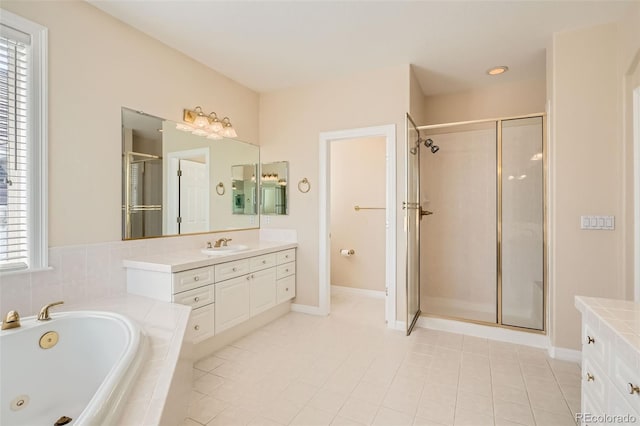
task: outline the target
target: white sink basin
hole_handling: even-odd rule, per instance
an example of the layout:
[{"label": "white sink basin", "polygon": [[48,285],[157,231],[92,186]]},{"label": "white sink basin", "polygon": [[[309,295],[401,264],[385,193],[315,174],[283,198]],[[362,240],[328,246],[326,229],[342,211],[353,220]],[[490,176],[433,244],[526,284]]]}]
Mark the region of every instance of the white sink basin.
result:
[{"label": "white sink basin", "polygon": [[245,245],[232,245],[202,249],[201,252],[207,255],[224,255],[242,251],[250,249]]}]

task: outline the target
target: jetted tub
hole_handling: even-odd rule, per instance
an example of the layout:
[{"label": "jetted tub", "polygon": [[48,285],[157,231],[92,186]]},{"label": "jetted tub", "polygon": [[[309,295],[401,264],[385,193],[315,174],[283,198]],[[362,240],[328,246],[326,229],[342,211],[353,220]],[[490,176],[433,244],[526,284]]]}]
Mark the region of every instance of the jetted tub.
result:
[{"label": "jetted tub", "polygon": [[[0,331],[0,425],[53,425],[64,416],[71,418],[69,425],[115,425],[142,364],[146,351],[146,337],[139,326],[124,316],[115,313],[92,311],[52,313],[50,321],[37,321],[35,316],[21,319],[21,328]],[[40,345],[49,346],[56,340],[52,334],[42,337],[49,332],[57,332],[58,342],[47,350]]]}]

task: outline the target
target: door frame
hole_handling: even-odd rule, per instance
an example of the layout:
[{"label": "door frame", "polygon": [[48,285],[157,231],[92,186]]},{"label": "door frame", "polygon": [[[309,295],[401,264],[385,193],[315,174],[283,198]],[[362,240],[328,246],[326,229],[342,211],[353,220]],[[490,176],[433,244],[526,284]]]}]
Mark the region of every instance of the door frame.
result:
[{"label": "door frame", "polygon": [[319,281],[319,310],[321,314],[327,315],[331,312],[330,299],[331,290],[330,275],[331,260],[330,239],[330,150],[331,142],[347,139],[351,139],[371,137],[385,137],[386,159],[385,236],[385,284],[386,288],[385,307],[385,318],[388,328],[393,328],[396,321],[396,294],[397,248],[396,216],[397,183],[396,170],[396,125],[386,125],[327,132],[321,132],[319,136]]},{"label": "door frame", "polygon": [[634,157],[634,169],[633,173],[634,179],[634,186],[633,190],[634,194],[634,258],[634,298],[636,302],[640,302],[640,211],[640,86],[633,89],[633,125],[634,143],[633,147]]}]

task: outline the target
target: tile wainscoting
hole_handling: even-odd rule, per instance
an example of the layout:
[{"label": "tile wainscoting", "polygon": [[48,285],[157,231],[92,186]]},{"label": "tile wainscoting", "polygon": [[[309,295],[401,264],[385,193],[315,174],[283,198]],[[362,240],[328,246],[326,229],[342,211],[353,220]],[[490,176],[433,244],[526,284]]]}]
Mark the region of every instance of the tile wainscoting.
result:
[{"label": "tile wainscoting", "polygon": [[0,275],[0,315],[12,310],[17,310],[21,316],[35,315],[42,306],[53,301],[63,300],[68,304],[81,304],[98,299],[124,295],[126,291],[126,274],[122,264],[123,259],[158,253],[163,253],[204,247],[207,242],[220,236],[231,237],[235,243],[245,243],[258,240],[261,232],[256,229],[250,230],[188,236],[146,239],[49,248],[49,261],[50,269],[33,272],[24,271]]}]

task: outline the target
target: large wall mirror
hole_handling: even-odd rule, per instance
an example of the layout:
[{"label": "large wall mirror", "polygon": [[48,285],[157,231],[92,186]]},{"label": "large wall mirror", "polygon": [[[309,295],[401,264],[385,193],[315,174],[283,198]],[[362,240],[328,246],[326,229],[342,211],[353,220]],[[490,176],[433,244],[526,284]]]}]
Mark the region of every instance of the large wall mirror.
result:
[{"label": "large wall mirror", "polygon": [[270,215],[288,215],[288,170],[289,166],[287,161],[279,161],[281,162],[263,163],[261,166],[261,177],[260,181],[261,193],[261,214]]},{"label": "large wall mirror", "polygon": [[122,108],[123,182],[122,198],[123,206],[123,239],[133,239],[228,230],[258,228],[256,170],[259,163],[259,147],[236,139],[211,139],[178,130],[175,122],[152,116],[126,108]]}]

